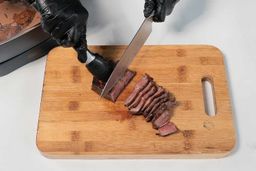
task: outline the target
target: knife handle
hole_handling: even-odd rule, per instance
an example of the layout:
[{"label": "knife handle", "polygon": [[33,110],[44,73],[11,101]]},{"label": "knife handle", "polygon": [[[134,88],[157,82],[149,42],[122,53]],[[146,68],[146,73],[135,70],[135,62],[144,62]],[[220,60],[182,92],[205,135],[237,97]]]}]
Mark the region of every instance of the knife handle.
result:
[{"label": "knife handle", "polygon": [[[100,55],[98,54],[91,54],[95,57],[94,60],[93,60],[87,64],[86,65],[87,69],[93,74],[93,76],[99,80],[104,81],[102,82],[107,82],[110,76],[113,71],[114,67],[114,62],[111,61],[106,59]],[[89,53],[91,53],[90,51]]]},{"label": "knife handle", "polygon": [[85,63],[86,65],[86,67],[89,71],[95,78],[104,82],[108,82],[107,81],[111,74],[113,70],[115,65],[113,61],[107,59],[96,53],[93,53],[86,49],[82,47],[78,47],[80,48],[75,48],[78,53],[78,58],[81,63]]}]

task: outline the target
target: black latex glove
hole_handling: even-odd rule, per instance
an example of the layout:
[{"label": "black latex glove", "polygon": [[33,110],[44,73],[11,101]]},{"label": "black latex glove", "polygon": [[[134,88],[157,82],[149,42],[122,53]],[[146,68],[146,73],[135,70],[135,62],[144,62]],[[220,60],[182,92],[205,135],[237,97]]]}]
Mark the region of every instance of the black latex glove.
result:
[{"label": "black latex glove", "polygon": [[71,47],[83,45],[87,46],[86,37],[86,28],[87,20],[89,15],[87,10],[83,7],[79,0],[36,0],[33,4],[35,8],[39,11],[42,17],[41,22],[43,29],[48,33],[56,40],[58,44],[67,47]]},{"label": "black latex glove", "polygon": [[154,13],[153,17],[153,21],[156,22],[164,22],[166,17],[166,16],[171,14],[174,8],[174,7],[179,0],[145,0],[144,12],[144,16],[147,18],[148,17],[153,13]]}]

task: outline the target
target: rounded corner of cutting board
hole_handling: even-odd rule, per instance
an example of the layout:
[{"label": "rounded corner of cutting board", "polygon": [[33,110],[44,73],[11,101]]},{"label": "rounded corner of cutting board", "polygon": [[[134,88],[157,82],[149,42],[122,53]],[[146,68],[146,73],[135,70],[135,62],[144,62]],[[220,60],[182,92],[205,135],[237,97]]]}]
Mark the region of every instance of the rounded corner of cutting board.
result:
[{"label": "rounded corner of cutting board", "polygon": [[221,53],[222,53],[221,49],[218,47],[214,45],[208,44],[204,44],[206,45],[201,45],[206,47],[209,48],[210,48]]},{"label": "rounded corner of cutting board", "polygon": [[226,152],[224,153],[223,154],[220,158],[224,158],[229,156],[235,153],[237,149],[238,145],[237,138],[235,134],[234,137],[231,142],[232,142]]},{"label": "rounded corner of cutting board", "polygon": [[[41,142],[37,140],[37,137],[36,139],[36,143],[35,141],[37,149],[41,155],[47,158],[48,158],[47,155],[46,149],[44,149],[44,148],[41,144]],[[37,136],[38,138],[38,133]]]},{"label": "rounded corner of cutting board", "polygon": [[224,58],[224,55],[221,49],[218,47],[214,45],[204,45],[212,49],[218,53],[219,53],[219,56],[223,58]]}]

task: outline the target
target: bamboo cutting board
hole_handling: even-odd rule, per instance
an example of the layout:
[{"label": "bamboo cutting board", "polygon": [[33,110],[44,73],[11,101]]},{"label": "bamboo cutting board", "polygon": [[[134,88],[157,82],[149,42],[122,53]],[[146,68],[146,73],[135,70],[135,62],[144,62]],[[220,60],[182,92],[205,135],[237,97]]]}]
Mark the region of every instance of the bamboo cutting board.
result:
[{"label": "bamboo cutting board", "polygon": [[[215,47],[203,45],[196,46],[144,46],[132,64],[130,68],[138,73],[119,98],[116,104],[103,99],[100,100],[98,95],[91,90],[92,77],[85,68],[77,61],[75,51],[71,49],[57,48],[53,49],[48,55],[43,90],[37,136],[37,145],[42,154],[48,157],[55,158],[216,158],[223,157],[229,154],[235,145],[235,134],[230,101],[223,57],[221,52]],[[160,137],[155,135],[155,131],[150,123],[145,122],[143,116],[131,116],[127,111],[123,104],[124,101],[131,92],[135,84],[145,72],[153,77],[157,83],[175,94],[179,105],[176,109],[172,120],[178,127],[181,132],[167,137]],[[217,112],[216,116],[212,117],[208,116],[205,111],[202,81],[205,78],[209,78],[213,82],[215,101]],[[94,46],[90,49],[106,56],[119,58],[125,49],[125,46]]]}]

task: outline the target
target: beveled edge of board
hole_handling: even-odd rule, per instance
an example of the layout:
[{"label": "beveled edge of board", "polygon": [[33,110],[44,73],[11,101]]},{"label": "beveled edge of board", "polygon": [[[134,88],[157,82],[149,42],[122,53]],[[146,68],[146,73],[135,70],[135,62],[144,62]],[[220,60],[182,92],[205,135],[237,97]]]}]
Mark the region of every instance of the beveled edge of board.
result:
[{"label": "beveled edge of board", "polygon": [[78,154],[70,155],[59,154],[53,153],[55,154],[49,153],[47,154],[43,152],[38,148],[38,149],[42,156],[49,159],[74,159],[99,160],[118,159],[130,159],[134,160],[139,159],[182,159],[221,159],[227,157],[233,153],[233,147],[231,150],[224,154],[225,153],[206,154],[207,153],[199,154],[176,154],[170,155],[172,154],[166,155],[151,154],[153,155],[147,154],[143,155],[127,154],[128,155],[123,154],[105,155],[76,155]]}]

